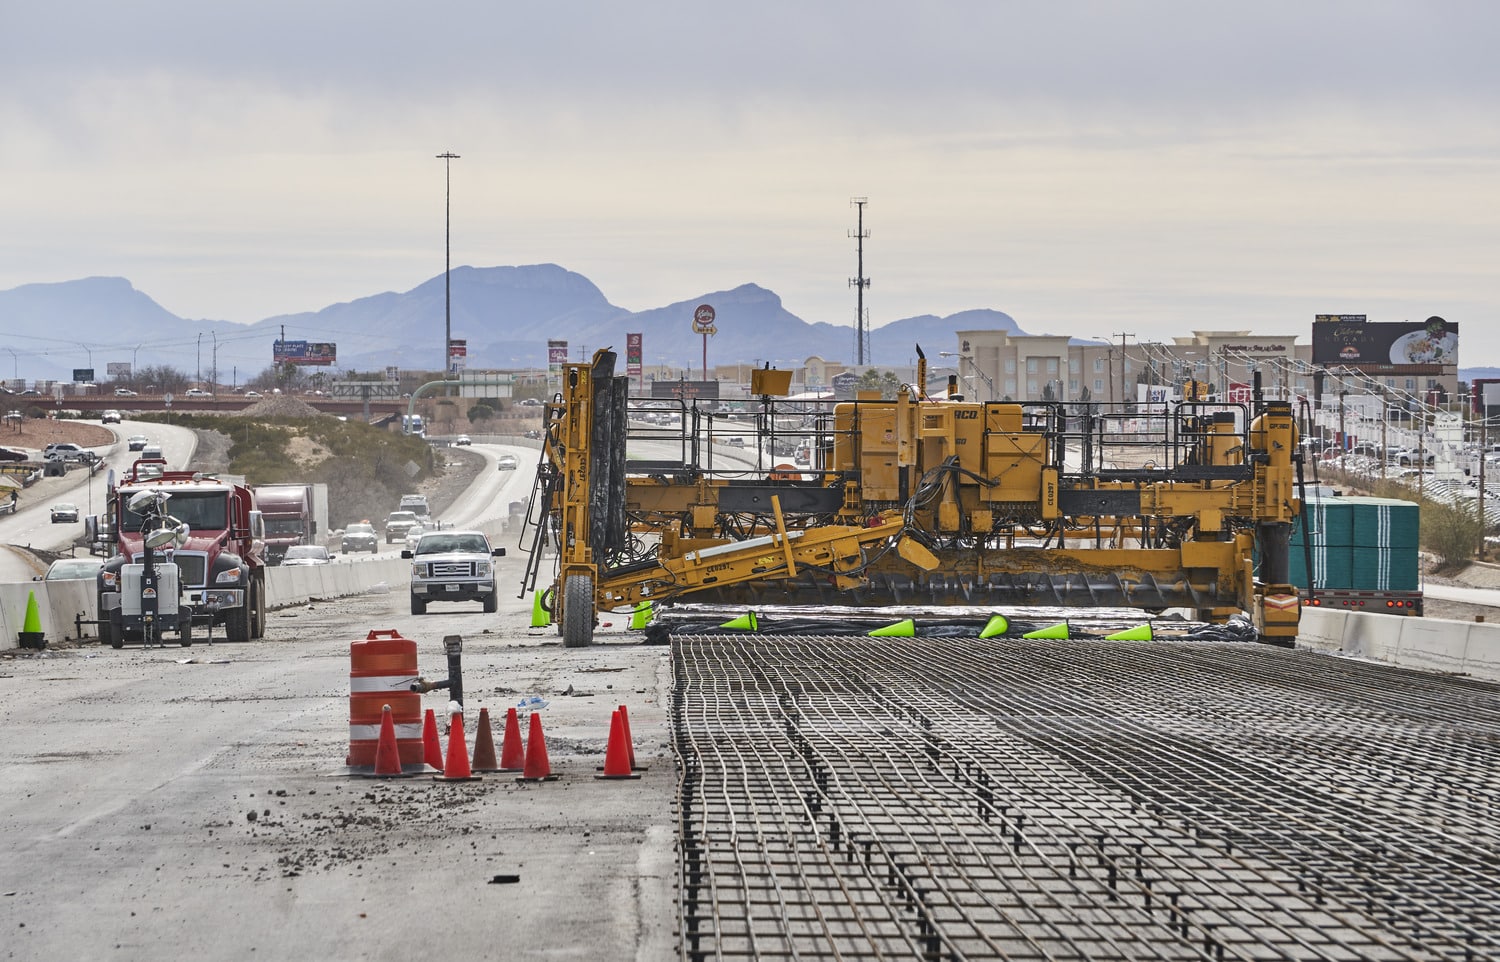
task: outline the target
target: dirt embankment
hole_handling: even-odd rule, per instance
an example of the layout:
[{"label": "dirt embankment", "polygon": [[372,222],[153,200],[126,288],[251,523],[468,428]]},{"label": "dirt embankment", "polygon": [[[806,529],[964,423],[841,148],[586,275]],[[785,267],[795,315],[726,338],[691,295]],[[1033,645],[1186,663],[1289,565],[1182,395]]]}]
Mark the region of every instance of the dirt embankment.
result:
[{"label": "dirt embankment", "polygon": [[110,429],[99,424],[69,420],[35,419],[6,420],[0,428],[0,445],[34,451],[39,454],[48,444],[70,442],[87,447],[101,446],[113,443],[115,436]]}]

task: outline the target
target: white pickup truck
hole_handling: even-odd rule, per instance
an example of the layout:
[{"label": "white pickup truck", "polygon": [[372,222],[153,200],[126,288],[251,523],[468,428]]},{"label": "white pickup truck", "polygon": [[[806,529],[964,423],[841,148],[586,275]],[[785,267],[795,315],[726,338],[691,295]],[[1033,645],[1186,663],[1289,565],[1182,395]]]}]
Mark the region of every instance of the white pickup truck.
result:
[{"label": "white pickup truck", "polygon": [[435,601],[481,601],[485,613],[495,613],[498,607],[493,558],[505,556],[505,548],[492,548],[486,535],[479,531],[433,531],[422,534],[414,548],[401,551],[402,558],[412,560],[410,591],[411,614],[425,614],[429,603]]}]

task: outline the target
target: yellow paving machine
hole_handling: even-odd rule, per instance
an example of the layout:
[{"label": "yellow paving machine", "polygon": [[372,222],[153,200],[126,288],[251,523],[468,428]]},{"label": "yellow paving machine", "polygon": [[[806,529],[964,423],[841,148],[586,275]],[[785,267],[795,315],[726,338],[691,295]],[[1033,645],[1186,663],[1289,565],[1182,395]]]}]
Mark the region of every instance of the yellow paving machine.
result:
[{"label": "yellow paving machine", "polygon": [[[1153,612],[1182,608],[1196,620],[1219,623],[1246,614],[1262,640],[1288,645],[1296,634],[1301,602],[1288,572],[1292,526],[1300,510],[1298,432],[1290,402],[1260,399],[1241,405],[1192,400],[1128,404],[980,401],[962,398],[953,378],[940,398],[925,395],[926,359],[919,359],[917,385],[901,387],[893,398],[863,391],[850,401],[787,396],[790,371],[756,370],[746,402],[632,397],[612,351],[600,350],[590,362],[564,365],[561,389],[548,405],[543,452],[528,522],[532,548],[522,589],[542,591],[566,646],[589,645],[600,612],[672,600],[747,605],[924,605],[1123,607]],[[556,548],[550,586],[541,567]]]}]

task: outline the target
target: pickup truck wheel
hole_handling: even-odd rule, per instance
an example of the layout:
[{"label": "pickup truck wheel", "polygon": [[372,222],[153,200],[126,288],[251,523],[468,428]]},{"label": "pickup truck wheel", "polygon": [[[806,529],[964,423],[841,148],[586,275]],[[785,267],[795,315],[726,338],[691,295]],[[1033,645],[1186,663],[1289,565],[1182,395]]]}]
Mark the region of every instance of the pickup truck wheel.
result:
[{"label": "pickup truck wheel", "polygon": [[565,579],[562,618],[562,634],[564,647],[584,647],[591,644],[594,624],[594,594],[592,580],[586,575],[570,575]]},{"label": "pickup truck wheel", "polygon": [[491,591],[483,600],[483,611],[486,613],[495,613],[498,609],[498,594],[497,589]]},{"label": "pickup truck wheel", "polygon": [[411,615],[425,615],[427,606],[426,601],[415,596],[411,596],[410,605]]}]

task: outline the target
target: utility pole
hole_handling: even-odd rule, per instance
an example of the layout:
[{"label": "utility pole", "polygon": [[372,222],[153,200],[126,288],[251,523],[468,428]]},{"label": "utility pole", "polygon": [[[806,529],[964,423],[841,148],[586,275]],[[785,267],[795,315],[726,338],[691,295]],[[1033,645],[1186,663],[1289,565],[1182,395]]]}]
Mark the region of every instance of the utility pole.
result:
[{"label": "utility pole", "polygon": [[217,360],[217,341],[216,332],[211,332],[212,340],[212,351],[211,374],[214,383],[213,392],[213,396],[217,396],[218,381]]},{"label": "utility pole", "polygon": [[197,335],[197,355],[195,383],[195,387],[201,388],[201,330]]},{"label": "utility pole", "polygon": [[863,209],[868,201],[866,197],[851,198],[851,204],[857,208],[857,229],[849,235],[857,240],[857,276],[850,279],[849,284],[856,288],[857,298],[856,327],[856,364],[866,365],[869,345],[868,321],[863,302],[864,292],[870,285],[870,279],[864,276],[863,257],[863,241],[870,236],[870,232],[863,228]]},{"label": "utility pole", "polygon": [[448,378],[451,366],[451,289],[450,282],[451,260],[451,160],[461,156],[449,151],[435,156],[445,160],[445,335],[442,358],[442,365],[444,380]]},{"label": "utility pole", "polygon": [[1125,338],[1135,336],[1131,333],[1120,332],[1115,335],[1120,338],[1120,400],[1122,405],[1127,404],[1129,401],[1125,376]]}]

